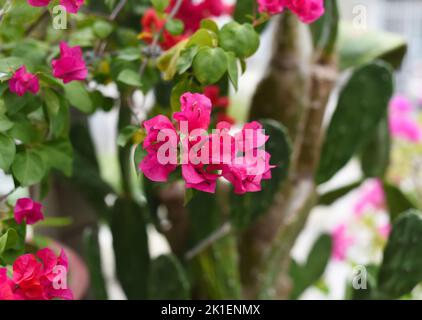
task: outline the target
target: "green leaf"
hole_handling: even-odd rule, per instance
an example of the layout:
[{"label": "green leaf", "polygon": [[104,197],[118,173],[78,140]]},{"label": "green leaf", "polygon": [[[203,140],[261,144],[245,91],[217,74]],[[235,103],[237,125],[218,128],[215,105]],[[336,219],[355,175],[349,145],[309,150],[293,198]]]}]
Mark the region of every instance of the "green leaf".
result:
[{"label": "green leaf", "polygon": [[13,119],[15,122],[14,126],[9,130],[9,135],[13,138],[20,141],[25,144],[29,144],[41,141],[43,137],[40,131],[38,131],[37,127],[26,118],[24,117],[18,117]]},{"label": "green leaf", "polygon": [[140,74],[137,72],[133,70],[129,69],[124,69],[126,70],[122,70],[118,76],[117,80],[122,83],[126,84],[130,86],[138,87],[142,87],[142,83]]},{"label": "green leaf", "polygon": [[169,19],[166,23],[166,28],[169,32],[170,34],[175,35],[179,35],[183,33],[184,29],[184,22],[178,19]]},{"label": "green leaf", "polygon": [[44,97],[45,103],[48,109],[49,114],[53,115],[57,115],[60,109],[60,100],[57,95],[53,90],[47,88],[47,89],[44,90]]},{"label": "green leaf", "polygon": [[98,38],[103,39],[107,38],[113,31],[113,25],[107,22],[102,20],[99,20],[94,23],[93,28],[95,34]]},{"label": "green leaf", "polygon": [[120,131],[120,132],[117,139],[117,144],[121,147],[125,147],[129,142],[131,140],[135,133],[139,131],[139,127],[135,126],[128,126],[124,128]]},{"label": "green leaf", "polygon": [[191,46],[196,45],[200,47],[216,47],[218,44],[218,40],[217,35],[213,32],[207,29],[199,29],[190,37],[188,42],[187,43],[186,47],[190,47]]},{"label": "green leaf", "polygon": [[65,227],[69,226],[73,224],[73,219],[70,217],[45,217],[45,219],[37,223],[36,227],[45,227],[54,228]]},{"label": "green leaf", "polygon": [[314,48],[324,57],[328,57],[332,55],[334,51],[336,43],[338,33],[339,19],[339,12],[337,4],[337,0],[326,0],[324,4],[325,4],[325,12],[323,16],[314,23],[310,25],[311,31],[312,32]]},{"label": "green leaf", "polygon": [[181,105],[180,98],[184,93],[189,92],[195,93],[196,92],[201,92],[202,88],[198,85],[192,80],[194,79],[186,78],[177,83],[173,88],[171,92],[171,108],[173,112],[177,112],[180,111]]},{"label": "green leaf", "polygon": [[165,9],[169,6],[170,0],[151,0],[151,2],[155,9],[160,12],[164,12]]},{"label": "green leaf", "polygon": [[316,179],[319,184],[326,182],[336,174],[347,163],[375,132],[378,125],[386,115],[389,101],[393,92],[393,76],[391,68],[383,62],[375,62],[357,68],[346,85],[342,90],[340,94],[336,110],[330,123],[322,149],[322,156]]},{"label": "green leaf", "polygon": [[180,42],[176,45],[162,54],[157,60],[157,66],[160,71],[163,72],[163,80],[168,81],[172,79],[176,75],[177,71],[177,63],[180,56],[181,52],[187,45],[188,39]]},{"label": "green leaf", "polygon": [[85,231],[83,236],[84,250],[84,255],[90,274],[90,285],[91,291],[94,296],[95,300],[108,300],[108,297],[105,280],[103,274],[102,268],[100,248],[98,238],[98,232],[94,231],[94,230],[90,228]]},{"label": "green leaf", "polygon": [[150,259],[148,245],[148,240],[146,230],[147,225],[143,213],[144,209],[140,207],[134,202],[128,199],[118,199],[113,209],[111,223],[111,229],[113,237],[113,245],[115,256],[117,276],[128,299],[146,299],[148,291],[148,283],[150,263]]},{"label": "green leaf", "polygon": [[228,70],[229,78],[234,87],[237,92],[238,89],[238,67],[237,60],[235,56],[232,52],[229,52],[228,54],[227,52]]},{"label": "green leaf", "polygon": [[312,248],[305,264],[301,265],[292,260],[290,275],[293,281],[293,290],[291,294],[290,299],[294,300],[298,299],[305,290],[316,283],[321,278],[324,273],[330,259],[331,255],[332,241],[330,235],[322,235],[317,240]]},{"label": "green leaf", "polygon": [[163,255],[152,261],[149,282],[149,291],[148,298],[151,300],[186,300],[190,299],[190,286],[188,278],[183,267],[175,255],[170,254],[168,255]]},{"label": "green leaf", "polygon": [[12,171],[14,176],[21,185],[25,187],[30,186],[36,184],[40,182],[44,176],[46,172],[46,168],[44,163],[42,159],[36,152],[32,151],[25,150],[17,153],[14,161],[12,167]]},{"label": "green leaf", "polygon": [[8,229],[5,234],[3,234],[0,238],[0,257],[3,255],[6,250],[11,249],[18,243],[18,235],[15,229]]},{"label": "green leaf", "polygon": [[[0,264],[7,265],[12,265],[18,257],[25,253],[26,237],[26,223],[17,224],[14,218],[4,220],[0,220],[0,230],[2,230],[0,244],[0,251],[3,251],[0,254]],[[4,235],[9,233],[10,230],[10,234],[4,238]]]},{"label": "green leaf", "polygon": [[21,97],[9,91],[6,91],[3,95],[4,103],[7,109],[8,115],[12,116],[19,112],[20,111],[25,107],[29,105],[33,105],[35,100],[35,96],[29,93],[27,93],[23,96]]},{"label": "green leaf", "polygon": [[360,180],[360,181],[355,182],[337,189],[328,192],[324,194],[319,197],[318,205],[326,206],[330,206],[331,205],[335,202],[355,189],[361,186],[364,180]]},{"label": "green leaf", "polygon": [[1,114],[0,115],[0,132],[3,132],[8,130],[13,127],[14,123],[8,119],[5,115]]},{"label": "green leaf", "polygon": [[383,259],[378,276],[378,290],[379,298],[384,299],[396,299],[411,292],[415,286],[419,284],[422,280],[422,213],[415,210],[409,210],[398,218],[394,224],[385,250]]},{"label": "green leaf", "polygon": [[407,211],[411,209],[416,209],[417,207],[400,189],[393,185],[386,182],[384,182],[383,185],[386,200],[388,209],[390,216],[391,221],[395,220],[402,214]]},{"label": "green leaf", "polygon": [[16,152],[16,148],[14,140],[8,136],[4,134],[0,133],[0,169],[5,170],[3,171],[8,171],[14,160]]},{"label": "green leaf", "polygon": [[25,60],[19,57],[7,57],[5,58],[0,58],[0,72],[8,73],[12,73],[25,64]]},{"label": "green leaf", "polygon": [[182,51],[179,58],[178,58],[176,67],[178,74],[182,74],[186,72],[192,65],[193,61],[199,50],[199,48],[196,44],[187,48]]},{"label": "green leaf", "polygon": [[219,28],[217,24],[214,20],[210,19],[204,19],[201,21],[200,28],[202,29],[206,29],[211,31],[215,33],[216,34],[218,34],[219,30]]},{"label": "green leaf", "polygon": [[37,153],[40,155],[48,169],[56,169],[62,172],[67,176],[71,176],[73,168],[73,149],[71,144],[69,140],[65,139],[61,139],[59,140],[46,142],[36,149]]},{"label": "green leaf", "polygon": [[231,207],[230,218],[235,228],[242,230],[246,228],[257,219],[261,216],[267,213],[267,211],[273,203],[276,194],[280,189],[284,180],[287,176],[289,169],[291,149],[291,143],[286,130],[282,125],[277,122],[270,120],[265,120],[260,122],[264,125],[265,132],[270,138],[266,145],[266,151],[271,154],[271,164],[277,167],[271,170],[272,175],[272,179],[263,181],[262,184],[262,191],[254,193],[248,193],[244,195],[237,195],[233,193],[231,196]]},{"label": "green leaf", "polygon": [[219,34],[219,41],[220,45],[224,50],[233,52],[238,58],[242,59],[247,58],[251,56],[258,50],[260,42],[260,37],[251,24],[246,23],[242,25],[236,22],[231,22],[225,25],[224,25]]},{"label": "green leaf", "polygon": [[227,70],[227,58],[225,52],[220,48],[213,48],[203,47],[198,53],[195,57],[193,63],[193,69],[195,76],[202,84],[206,85],[213,84],[219,81],[223,76]]},{"label": "green leaf", "polygon": [[391,141],[388,118],[387,115],[379,124],[375,133],[371,139],[363,146],[360,156],[361,168],[366,177],[384,177],[388,169],[390,163]]},{"label": "green leaf", "polygon": [[407,52],[407,47],[406,40],[400,35],[376,31],[371,31],[363,29],[359,30],[352,25],[345,23],[341,23],[340,26],[339,39],[338,43],[340,58],[340,66],[342,70],[352,67],[362,65],[377,59],[383,60],[391,64],[393,67],[398,68],[401,64]]},{"label": "green leaf", "polygon": [[82,82],[76,81],[71,82],[65,85],[65,96],[66,98],[72,106],[87,114],[94,112],[94,107],[91,100],[90,96],[86,88]]}]

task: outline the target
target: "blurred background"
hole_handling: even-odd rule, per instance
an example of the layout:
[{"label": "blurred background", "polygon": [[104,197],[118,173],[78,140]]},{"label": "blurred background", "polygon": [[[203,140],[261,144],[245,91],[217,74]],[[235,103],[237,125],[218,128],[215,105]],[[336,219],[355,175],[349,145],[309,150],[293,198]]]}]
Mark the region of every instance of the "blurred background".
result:
[{"label": "blurred background", "polygon": [[[373,187],[374,181],[368,181],[363,186],[329,207],[319,207],[314,210],[295,246],[292,255],[299,262],[304,260],[316,238],[323,232],[332,233],[341,226],[346,226],[349,236],[344,242],[346,255],[341,259],[332,259],[322,280],[313,288],[307,290],[300,298],[304,299],[344,299],[347,281],[353,276],[353,270],[357,265],[380,262],[382,249],[385,243],[383,233],[388,226],[388,216],[382,208],[369,207],[361,213],[360,219],[356,219],[356,207],[362,199]],[[339,1],[342,19],[354,25],[357,30],[378,30],[400,34],[408,43],[408,52],[405,60],[396,77],[397,87],[396,94],[404,97],[416,108],[415,119],[422,123],[420,113],[422,105],[422,0],[347,0]],[[95,141],[103,176],[112,186],[119,185],[117,162],[116,138],[117,110],[108,113],[98,112],[90,118],[90,128]],[[240,91],[231,95],[230,115],[239,120],[244,120],[247,113],[249,103],[257,85],[264,75],[271,53],[271,45],[274,28],[269,26],[263,36],[263,42],[258,53],[249,62],[248,72],[242,77],[239,85]],[[389,175],[405,189],[420,188],[414,178],[422,175],[419,164],[422,160],[422,145],[399,140],[394,142],[393,163]],[[100,228],[100,240],[103,268],[107,281],[107,287],[110,299],[125,299],[124,294],[114,278],[114,263],[111,234],[107,226]],[[353,161],[328,183],[320,188],[327,191],[355,181],[361,177],[360,166]],[[151,251],[153,257],[169,251],[167,241],[152,228],[149,232]],[[14,188],[12,180],[0,171],[0,194],[5,194]],[[154,96],[148,96],[145,106],[148,108],[154,104]],[[110,96],[116,95],[115,87],[104,88]],[[417,287],[413,296],[422,298],[422,291]],[[140,92],[138,99],[139,105],[144,98]]]}]

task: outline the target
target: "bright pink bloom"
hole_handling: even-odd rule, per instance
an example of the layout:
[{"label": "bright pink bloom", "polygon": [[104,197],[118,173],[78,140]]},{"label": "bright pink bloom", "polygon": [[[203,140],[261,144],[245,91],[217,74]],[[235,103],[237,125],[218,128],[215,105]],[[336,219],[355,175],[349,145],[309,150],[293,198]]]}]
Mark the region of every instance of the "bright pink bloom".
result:
[{"label": "bright pink bloom", "polygon": [[[188,35],[192,33],[199,29],[201,21],[204,19],[212,17],[217,17],[228,14],[229,16],[233,11],[233,6],[226,5],[223,0],[203,0],[199,2],[192,0],[183,0],[182,4],[176,15],[176,17],[184,22],[185,27],[185,31]],[[170,5],[166,11],[169,12],[172,10],[176,2],[175,0],[171,0]]]},{"label": "bright pink bloom", "polygon": [[286,5],[293,13],[297,15],[302,22],[308,24],[312,23],[319,19],[325,12],[324,4],[324,0],[286,0]]},{"label": "bright pink bloom", "polygon": [[355,205],[354,210],[355,214],[359,216],[363,214],[367,210],[377,210],[385,208],[385,195],[382,183],[379,179],[375,179],[368,184],[363,190],[358,201]]},{"label": "bright pink bloom", "polygon": [[239,151],[244,152],[260,148],[264,146],[267,141],[268,141],[269,137],[264,134],[263,127],[259,122],[253,120],[253,122],[245,124],[241,132],[236,135],[237,147]]},{"label": "bright pink bloom", "polygon": [[11,92],[15,93],[19,96],[23,96],[27,91],[29,91],[34,94],[38,94],[40,87],[39,80],[36,75],[27,72],[25,66],[21,66],[14,74],[9,81],[9,88]]},{"label": "bright pink bloom", "polygon": [[[160,163],[159,154],[159,149],[165,144],[170,143],[170,147],[177,151],[178,137],[177,132],[169,119],[163,115],[159,115],[143,123],[146,130],[147,134],[142,147],[147,151],[147,155],[139,165],[139,169],[143,172],[146,177],[151,180],[157,182],[166,182],[170,173],[174,171],[177,167],[177,164],[173,163]],[[171,136],[175,137],[174,141],[171,141]],[[160,136],[162,134],[162,139]]]},{"label": "bright pink bloom", "polygon": [[397,94],[391,101],[389,107],[389,121],[390,131],[393,137],[400,138],[413,143],[419,143],[422,139],[422,128],[418,122],[412,117],[413,108],[410,100],[403,96]]},{"label": "bright pink bloom", "polygon": [[211,193],[215,193],[216,189],[216,181],[220,176],[218,172],[220,168],[217,166],[209,165],[207,166],[202,164],[198,165],[188,164],[186,165],[182,165],[182,175],[186,183],[186,188],[192,188],[204,192]]},{"label": "bright pink bloom", "polygon": [[204,88],[204,95],[208,97],[211,101],[213,107],[215,108],[219,108],[226,109],[229,105],[229,98],[226,96],[220,96],[220,87],[216,85],[211,85]]},{"label": "bright pink bloom", "polygon": [[402,95],[395,95],[391,100],[389,105],[390,113],[406,114],[411,113],[413,109],[411,101],[406,97]]},{"label": "bright pink bloom", "polygon": [[174,113],[173,118],[179,122],[182,121],[186,121],[188,124],[188,128],[189,132],[196,129],[202,129],[207,130],[210,124],[212,105],[210,99],[204,95],[196,93],[190,93],[188,92],[181,96],[180,100],[181,104],[181,112]]},{"label": "bright pink bloom", "polygon": [[59,59],[52,60],[53,74],[56,78],[62,79],[65,84],[75,80],[83,80],[87,78],[88,72],[83,56],[82,50],[79,46],[71,47],[70,48],[66,42],[60,42],[60,51],[61,55]]},{"label": "bright pink bloom", "polygon": [[70,13],[76,14],[79,10],[82,5],[84,4],[84,0],[60,0],[60,5],[64,6],[65,7],[67,12]]},{"label": "bright pink bloom", "polygon": [[258,8],[259,12],[263,13],[267,13],[271,15],[275,15],[283,12],[285,7],[285,4],[286,0],[258,0]]},{"label": "bright pink bloom", "polygon": [[388,239],[389,236],[391,232],[392,228],[391,224],[390,223],[386,223],[386,224],[378,228],[378,231],[383,238]]},{"label": "bright pink bloom", "polygon": [[49,300],[57,298],[69,300],[73,299],[72,291],[65,286],[63,282],[67,278],[68,264],[67,257],[62,249],[59,257],[56,257],[53,251],[49,247],[38,251],[36,257],[31,254],[26,254],[18,258],[13,265],[13,279],[12,277],[14,295],[15,299],[30,300]]},{"label": "bright pink bloom", "polygon": [[31,6],[40,7],[48,6],[51,1],[52,0],[28,0],[28,2]]},{"label": "bright pink bloom", "polygon": [[14,210],[14,216],[17,223],[21,224],[24,219],[28,225],[32,225],[39,221],[44,219],[42,211],[42,206],[40,203],[36,202],[29,198],[22,198],[17,201]]},{"label": "bright pink bloom", "polygon": [[347,233],[347,228],[345,224],[341,224],[336,228],[335,229],[332,234],[333,245],[332,250],[332,257],[336,260],[340,261],[344,261],[346,258],[347,252],[354,242],[355,241],[353,237],[349,236]]},{"label": "bright pink bloom", "polygon": [[12,288],[12,283],[9,278],[8,280],[7,273],[7,269],[5,268],[0,268],[0,300],[14,300],[14,296]]},{"label": "bright pink bloom", "polygon": [[271,155],[263,150],[257,150],[256,159],[254,162],[249,158],[242,157],[236,158],[234,164],[225,166],[222,174],[234,187],[234,192],[237,194],[244,194],[248,192],[258,192],[262,190],[261,184],[263,180],[271,179],[271,169],[275,167],[270,164]]}]

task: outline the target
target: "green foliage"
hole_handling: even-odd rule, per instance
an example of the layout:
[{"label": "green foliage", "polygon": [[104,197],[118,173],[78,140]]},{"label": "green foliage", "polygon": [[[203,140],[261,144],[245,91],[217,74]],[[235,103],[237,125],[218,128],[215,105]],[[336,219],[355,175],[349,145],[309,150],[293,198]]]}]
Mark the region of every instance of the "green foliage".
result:
[{"label": "green foliage", "polygon": [[286,129],[280,124],[274,121],[266,120],[261,122],[264,126],[265,134],[270,137],[266,145],[266,151],[271,154],[271,164],[277,166],[272,171],[272,179],[262,182],[262,191],[255,193],[248,193],[244,195],[231,194],[231,208],[230,217],[233,224],[237,229],[245,229],[258,219],[260,216],[264,215],[273,203],[276,194],[280,189],[284,180],[286,179],[289,169],[291,149],[291,144]]},{"label": "green foliage", "polygon": [[207,85],[212,84],[218,82],[227,71],[227,57],[223,49],[219,48],[214,48],[204,47],[199,50],[193,61],[193,71],[196,77],[202,84]]},{"label": "green foliage", "polygon": [[379,271],[378,278],[377,297],[383,299],[396,299],[408,293],[418,284],[422,281],[422,219],[420,211],[410,210],[401,215],[395,222],[384,253],[383,261]]},{"label": "green foliage", "polygon": [[355,182],[337,189],[328,192],[324,194],[320,195],[318,203],[318,205],[327,206],[331,205],[338,200],[344,196],[345,196],[350,192],[361,186],[364,180],[360,180],[360,181]]},{"label": "green foliage", "polygon": [[21,225],[17,224],[14,218],[9,218],[11,219],[0,220],[0,265],[12,265],[16,258],[25,253],[25,248],[26,226],[24,221]]},{"label": "green foliage", "polygon": [[227,51],[232,52],[239,58],[243,59],[252,56],[256,52],[258,48],[260,43],[260,39],[258,33],[254,29],[252,25],[247,23],[243,24],[242,25],[236,22],[231,22],[223,26],[219,34],[219,41],[221,48]]},{"label": "green foliage", "polygon": [[293,290],[290,297],[292,299],[298,299],[305,290],[316,283],[322,276],[331,257],[332,241],[330,236],[324,234],[317,239],[310,252],[306,262],[304,264],[300,264],[293,260],[290,269],[290,276],[293,282]]},{"label": "green foliage", "polygon": [[69,103],[74,107],[85,113],[91,113],[95,110],[91,100],[90,96],[87,91],[86,87],[80,82],[75,81],[65,85],[65,96]]},{"label": "green foliage", "polygon": [[96,300],[107,300],[108,296],[105,281],[102,270],[101,261],[101,256],[99,244],[98,239],[98,232],[96,232],[91,228],[84,231],[84,256],[91,276],[90,281],[91,287],[91,291],[93,295]]},{"label": "green foliage", "polygon": [[12,167],[12,171],[14,176],[21,185],[25,187],[30,186],[36,184],[40,182],[44,176],[46,172],[46,168],[45,164],[42,159],[38,153],[30,150],[24,150],[17,153],[14,161]]},{"label": "green foliage", "polygon": [[164,12],[165,9],[169,6],[170,2],[170,0],[151,0],[151,2],[155,9],[160,12]]},{"label": "green foliage", "polygon": [[0,133],[0,169],[5,170],[3,171],[8,171],[14,160],[16,152],[16,148],[13,139],[6,135]]},{"label": "green foliage", "polygon": [[393,67],[398,68],[401,64],[407,51],[407,46],[406,41],[402,36],[394,34],[382,32],[377,32],[365,30],[357,30],[352,24],[342,23],[340,25],[338,46],[339,48],[339,54],[340,68],[344,70],[347,68],[365,64],[374,60],[379,59],[383,60],[391,64]]},{"label": "green foliage", "polygon": [[366,177],[383,177],[386,173],[390,163],[391,141],[389,126],[387,115],[379,124],[377,128],[375,133],[371,139],[366,142],[362,149],[360,157],[360,161],[362,170]]},{"label": "green foliage", "polygon": [[129,300],[130,299],[146,299],[148,294],[148,277],[150,266],[150,260],[145,217],[142,215],[144,210],[131,200],[122,199],[118,199],[114,206],[111,219],[111,229],[113,237],[113,246],[116,259],[116,270],[117,276]]},{"label": "green foliage", "polygon": [[388,209],[391,221],[395,221],[402,213],[412,209],[417,209],[417,206],[397,187],[387,182],[383,182],[383,186]]},{"label": "green foliage", "polygon": [[190,286],[188,278],[185,273],[184,268],[179,261],[177,257],[172,254],[167,255],[163,255],[155,259],[151,263],[149,282],[149,291],[148,298],[155,300],[186,300],[190,298]]},{"label": "green foliage", "polygon": [[376,62],[364,65],[356,69],[346,85],[341,91],[336,110],[330,123],[322,149],[322,155],[320,164],[316,179],[319,184],[327,181],[350,160],[357,151],[367,142],[368,138],[373,136],[375,130],[381,121],[386,116],[388,104],[393,92],[393,77],[391,68],[383,62]]}]

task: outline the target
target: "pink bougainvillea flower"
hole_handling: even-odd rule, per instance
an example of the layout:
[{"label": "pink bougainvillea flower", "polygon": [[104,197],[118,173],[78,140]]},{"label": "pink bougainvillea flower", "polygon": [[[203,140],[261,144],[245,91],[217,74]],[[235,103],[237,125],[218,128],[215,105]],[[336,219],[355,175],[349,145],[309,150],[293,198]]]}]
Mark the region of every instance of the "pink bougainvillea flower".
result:
[{"label": "pink bougainvillea flower", "polygon": [[28,91],[34,94],[38,94],[40,87],[39,80],[36,75],[30,73],[26,71],[26,66],[21,66],[14,74],[9,81],[9,87],[10,91],[18,95],[18,96],[22,96]]},{"label": "pink bougainvillea flower", "polygon": [[283,12],[285,8],[286,3],[285,5],[286,0],[257,0],[258,2],[258,8],[259,12],[264,13],[264,12],[273,15],[279,14]]},{"label": "pink bougainvillea flower", "polygon": [[39,221],[44,219],[42,211],[42,206],[40,203],[36,202],[29,198],[20,198],[16,203],[14,210],[14,216],[17,223],[21,224],[24,219],[28,225],[32,225]]},{"label": "pink bougainvillea flower", "polygon": [[264,146],[267,141],[268,141],[269,137],[264,134],[263,127],[259,122],[253,120],[253,122],[245,124],[241,132],[236,135],[237,150],[244,152],[260,148]]},{"label": "pink bougainvillea flower", "polygon": [[[173,161],[168,153],[160,156],[160,148],[165,144],[169,144],[169,152],[173,151],[176,152],[179,138],[174,126],[168,118],[162,115],[159,115],[143,123],[147,133],[147,135],[142,146],[148,153],[139,165],[139,169],[143,172],[146,177],[151,180],[157,182],[164,182],[168,180],[168,175],[177,168],[177,159]],[[164,158],[168,155],[170,157],[167,163]]]},{"label": "pink bougainvillea flower", "polygon": [[340,225],[336,227],[332,233],[333,246],[332,249],[332,258],[338,261],[343,261],[346,259],[347,253],[349,249],[353,244],[355,242],[354,238],[347,234],[347,228],[345,224],[340,224]]},{"label": "pink bougainvillea flower", "polygon": [[263,150],[257,150],[258,153],[255,156],[255,160],[244,157],[239,157],[235,159],[234,164],[225,166],[222,174],[234,187],[234,192],[237,194],[244,194],[250,192],[258,192],[262,190],[261,184],[263,180],[271,179],[271,169],[275,167],[270,164],[271,155]]},{"label": "pink bougainvillea flower", "polygon": [[12,288],[12,284],[13,284],[7,276],[7,269],[5,268],[0,268],[0,300],[14,300],[14,296]]},{"label": "pink bougainvillea flower", "polygon": [[182,95],[180,99],[181,105],[181,112],[174,113],[173,118],[179,122],[183,121],[187,122],[189,132],[196,129],[208,129],[210,124],[212,105],[210,99],[204,95],[195,93],[188,92]]},{"label": "pink bougainvillea flower", "polygon": [[412,117],[413,108],[410,100],[405,97],[401,95],[396,95],[391,101],[389,107],[389,123],[390,131],[393,137],[405,140],[412,143],[419,143],[422,139],[422,128],[418,122]]},{"label": "pink bougainvillea flower", "polygon": [[202,164],[198,165],[188,164],[186,165],[182,165],[182,175],[186,183],[186,188],[192,188],[204,192],[211,193],[215,193],[216,189],[216,181],[220,176],[217,172],[220,168],[217,166],[209,165],[207,166]]},{"label": "pink bougainvillea flower", "polygon": [[283,12],[286,7],[293,12],[304,23],[309,24],[314,22],[320,18],[324,14],[325,10],[324,5],[324,0],[258,0],[258,8],[261,13],[265,12],[271,15],[275,15]]},{"label": "pink bougainvillea flower", "polygon": [[[199,29],[201,21],[206,18],[223,16],[232,14],[234,6],[226,5],[223,0],[204,0],[200,1],[190,0],[183,0],[183,1],[175,17],[183,21],[185,26],[185,31],[188,35],[194,32]],[[175,0],[171,0],[170,4],[166,11],[169,12],[173,9],[176,2]]]},{"label": "pink bougainvillea flower", "polygon": [[[154,35],[160,32],[164,27],[166,23],[166,19],[159,18],[157,12],[153,9],[148,9],[144,14],[141,20],[142,30],[138,38],[149,44],[153,43]],[[159,43],[161,49],[166,50],[171,48],[182,40],[187,37],[184,35],[173,35],[168,31],[164,28],[161,39]]]},{"label": "pink bougainvillea flower", "polygon": [[76,14],[79,10],[82,5],[84,4],[84,0],[60,0],[60,5],[64,6],[65,7],[67,12],[70,13]]},{"label": "pink bougainvillea flower", "polygon": [[225,96],[221,96],[220,93],[220,87],[216,85],[211,85],[204,88],[204,95],[209,98],[214,108],[218,108],[227,109],[229,105],[229,98]]},{"label": "pink bougainvillea flower", "polygon": [[314,22],[320,18],[324,14],[325,10],[324,5],[324,0],[285,0],[287,7],[304,23],[309,24]]},{"label": "pink bougainvillea flower", "polygon": [[67,257],[63,250],[62,250],[58,258],[51,249],[45,248],[37,252],[36,257],[32,254],[26,254],[18,257],[13,265],[13,276],[12,278],[14,299],[29,300],[49,300],[59,298],[69,300],[73,300],[73,294],[71,290],[67,288],[67,283],[66,279],[67,275],[68,267]]},{"label": "pink bougainvillea flower", "polygon": [[28,0],[28,2],[31,6],[40,7],[48,6],[51,1],[52,0]]},{"label": "pink bougainvillea flower", "polygon": [[391,232],[392,228],[391,224],[389,223],[387,223],[382,226],[378,228],[378,231],[382,238],[383,237],[384,239],[388,239],[388,238]]},{"label": "pink bougainvillea flower", "polygon": [[87,78],[88,72],[83,56],[81,48],[78,46],[73,47],[69,47],[66,42],[60,42],[60,51],[61,55],[59,59],[52,60],[53,74],[56,78],[62,79],[65,84],[77,80],[83,80]]},{"label": "pink bougainvillea flower", "polygon": [[382,182],[378,179],[376,179],[371,181],[365,186],[359,199],[355,205],[354,210],[355,214],[359,216],[363,214],[367,210],[377,210],[385,208],[385,196],[383,187]]}]

